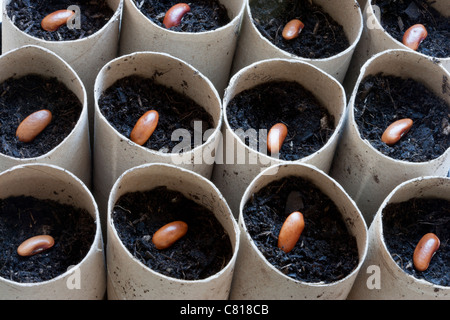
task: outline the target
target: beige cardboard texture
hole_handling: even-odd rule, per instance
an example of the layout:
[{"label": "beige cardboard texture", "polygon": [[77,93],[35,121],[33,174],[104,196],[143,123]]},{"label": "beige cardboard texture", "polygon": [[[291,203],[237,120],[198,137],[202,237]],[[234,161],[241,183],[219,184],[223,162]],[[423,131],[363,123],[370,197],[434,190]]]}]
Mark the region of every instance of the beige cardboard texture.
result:
[{"label": "beige cardboard texture", "polygon": [[[340,133],[343,128],[343,118],[346,101],[344,90],[338,81],[316,67],[298,60],[273,59],[256,62],[241,70],[232,78],[223,98],[224,118],[224,124],[222,128],[222,139],[216,154],[216,162],[213,173],[212,180],[225,197],[236,218],[239,214],[239,205],[243,194],[249,183],[264,169],[271,165],[286,161],[268,155],[247,146],[230,126],[228,120],[226,112],[228,103],[239,93],[263,83],[280,80],[295,81],[311,92],[335,119],[335,131],[324,146],[314,153],[297,161],[311,164],[326,172],[330,168]],[[264,128],[252,128],[257,131]]]},{"label": "beige cardboard texture", "polygon": [[[363,19],[364,23],[363,30],[360,41],[357,45],[345,79],[344,84],[347,92],[351,93],[360,73],[360,70],[365,63],[369,59],[374,55],[383,51],[391,49],[399,49],[408,50],[415,53],[423,58],[427,57],[434,60],[439,63],[445,68],[450,71],[450,57],[442,58],[434,58],[414,51],[392,37],[382,26],[380,20],[380,10],[378,6],[372,4],[372,0],[364,0],[365,7],[362,6]],[[438,0],[431,2],[431,5],[444,15],[448,17],[450,14],[450,6],[447,0]]]},{"label": "beige cardboard texture", "polygon": [[28,163],[44,163],[53,164],[64,168],[70,171],[83,181],[86,185],[90,186],[91,180],[91,149],[89,143],[88,112],[86,93],[84,85],[76,73],[67,63],[54,53],[44,48],[35,46],[25,46],[20,48],[12,50],[0,56],[0,80],[2,82],[11,77],[20,77],[29,74],[38,74],[45,77],[55,77],[77,96],[83,106],[81,114],[71,133],[57,146],[47,153],[38,157],[32,158],[17,158],[5,155],[0,153],[0,171],[16,165]]},{"label": "beige cardboard texture", "polygon": [[241,69],[257,61],[274,58],[295,59],[312,64],[335,78],[342,83],[353,55],[353,53],[361,35],[363,27],[362,13],[356,0],[342,0],[338,1],[316,0],[313,2],[319,5],[339,23],[342,25],[351,45],[346,50],[332,57],[320,59],[310,59],[297,56],[280,49],[260,34],[254,23],[250,8],[251,0],[247,0],[241,31],[232,68],[232,75]]},{"label": "beige cardboard texture", "polygon": [[450,287],[436,285],[430,282],[420,279],[408,274],[401,269],[394,260],[388,250],[384,240],[383,231],[383,210],[389,204],[407,201],[413,198],[434,198],[450,200],[450,178],[430,176],[411,179],[402,183],[395,188],[382,203],[369,229],[369,244],[367,257],[349,295],[348,298],[354,300],[450,300]]},{"label": "beige cardboard texture", "polygon": [[48,199],[87,210],[91,215],[96,225],[96,232],[90,250],[80,263],[72,267],[59,276],[47,281],[35,283],[19,283],[0,277],[0,300],[100,300],[104,298],[106,290],[105,256],[103,249],[103,242],[99,219],[99,213],[95,200],[85,184],[70,172],[54,165],[42,164],[25,164],[16,166],[0,173],[0,198],[23,195],[30,196],[40,199]]},{"label": "beige cardboard texture", "polygon": [[[355,204],[342,187],[322,171],[308,164],[300,163],[293,163],[289,164],[278,164],[267,169],[255,178],[245,192],[240,205],[239,224],[241,231],[241,241],[230,295],[230,299],[235,300],[243,299],[248,300],[314,300],[318,299],[331,300],[345,299],[350,290],[366,256],[368,239],[366,225],[362,216]],[[356,237],[359,256],[359,263],[353,271],[341,280],[330,283],[310,283],[296,280],[287,276],[277,269],[266,260],[247,231],[243,215],[243,207],[252,195],[271,182],[287,176],[298,176],[310,181],[333,201],[340,211],[350,233]]]},{"label": "beige cardboard texture", "polygon": [[[174,164],[193,171],[209,178],[212,173],[214,162],[214,151],[219,142],[219,138],[222,121],[222,111],[221,102],[217,91],[209,80],[191,66],[179,59],[164,53],[146,52],[139,52],[120,57],[109,62],[99,73],[95,87],[95,128],[94,151],[94,193],[98,202],[101,214],[106,210],[107,200],[111,189],[117,178],[128,169],[141,164],[156,162]],[[148,149],[135,143],[115,130],[99,109],[98,101],[104,90],[120,79],[132,75],[138,75],[150,78],[154,78],[157,83],[164,85],[188,96],[200,105],[212,116],[215,126],[213,131],[207,139],[203,138],[204,143],[193,149],[180,154]]]},{"label": "beige cardboard texture", "polygon": [[371,145],[369,141],[362,139],[354,117],[354,106],[355,98],[359,84],[368,75],[374,75],[381,72],[387,75],[394,75],[413,79],[426,85],[430,90],[450,104],[450,93],[445,92],[443,84],[450,78],[450,74],[442,67],[425,56],[420,56],[408,50],[396,50],[384,51],[369,59],[363,67],[348,105],[345,128],[337,148],[330,175],[340,183],[355,201],[369,225],[383,200],[401,182],[417,177],[431,175],[446,176],[450,166],[450,147],[438,158],[425,162],[412,162],[395,160],[382,154]]},{"label": "beige cardboard texture", "polygon": [[221,96],[228,83],[230,71],[239,33],[243,16],[245,0],[223,0],[219,1],[226,7],[231,20],[227,25],[212,31],[194,33],[188,32],[175,32],[159,26],[146,17],[136,5],[133,0],[124,0],[124,10],[122,24],[120,46],[120,55],[141,51],[154,51],[168,53],[185,61],[196,68],[212,81]]},{"label": "beige cardboard texture", "polygon": [[34,37],[27,34],[16,27],[6,12],[6,5],[12,0],[3,0],[2,46],[3,53],[16,48],[27,45],[35,45],[44,47],[54,52],[66,61],[77,73],[83,82],[86,88],[88,99],[88,117],[91,130],[92,130],[94,109],[93,100],[93,89],[96,76],[103,65],[117,56],[119,41],[119,30],[123,4],[121,0],[106,0],[110,6],[114,11],[114,14],[105,26],[97,32],[90,36],[82,39],[66,41],[49,41]]},{"label": "beige cardboard texture", "polygon": [[[224,198],[213,184],[205,178],[191,171],[168,164],[148,164],[132,168],[119,177],[112,190],[108,204],[107,239],[108,243],[107,250],[108,284],[107,283],[108,299],[112,300],[133,299],[144,300],[149,299],[168,300],[177,299],[200,300],[219,300],[228,298],[239,244],[239,228]],[[211,210],[229,235],[233,251],[232,259],[217,273],[207,278],[198,280],[182,280],[166,276],[148,268],[133,256],[125,247],[120,239],[111,216],[116,201],[123,195],[130,192],[151,190],[158,186],[166,186],[170,189],[178,191],[188,198],[193,200]]]}]

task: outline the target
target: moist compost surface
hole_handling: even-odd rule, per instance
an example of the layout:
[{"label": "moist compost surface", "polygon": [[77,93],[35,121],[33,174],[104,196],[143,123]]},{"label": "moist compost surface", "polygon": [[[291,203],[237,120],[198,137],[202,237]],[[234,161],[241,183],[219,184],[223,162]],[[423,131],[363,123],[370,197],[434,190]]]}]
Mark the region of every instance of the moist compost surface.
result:
[{"label": "moist compost surface", "polygon": [[[432,198],[414,198],[407,201],[398,203],[394,203],[387,205],[383,211],[382,221],[383,227],[383,235],[387,248],[395,262],[407,273],[412,275],[417,278],[422,279],[441,286],[450,286],[450,210],[450,201],[442,199]],[[413,263],[413,256],[415,248],[420,239],[427,233],[434,233],[440,239],[440,247],[432,258],[428,269],[422,272],[415,269]]]},{"label": "moist compost surface", "polygon": [[[0,152],[6,155],[18,158],[27,158],[40,156],[50,151],[62,142],[73,129],[79,119],[82,109],[82,105],[79,99],[62,83],[55,78],[46,78],[39,75],[32,74],[18,78],[9,78],[0,84],[0,131],[1,147]],[[52,114],[52,119],[49,125],[32,141],[27,143],[19,141],[16,135],[16,131],[19,124],[28,116],[32,113],[42,109],[48,109]]]},{"label": "moist compost surface", "polygon": [[[69,267],[77,264],[86,256],[89,251],[95,236],[96,227],[93,218],[86,210],[77,208],[73,206],[46,199],[38,199],[28,196],[19,196],[0,199],[0,259],[0,277],[22,283],[34,283],[49,280],[58,276],[67,271]],[[31,237],[44,234],[52,236],[55,240],[54,246],[49,249],[28,257],[22,257],[17,254],[17,248],[22,242]],[[55,192],[64,192],[64,190],[55,190]]]},{"label": "moist compost surface", "polygon": [[[152,78],[145,78],[138,76],[130,76],[121,79],[105,90],[98,101],[100,110],[113,127],[124,136],[129,137],[138,119],[146,112],[150,110],[156,110],[159,114],[158,125],[148,141],[142,146],[162,152],[171,152],[186,151],[197,146],[201,139],[195,138],[199,136],[203,137],[206,130],[213,128],[213,121],[211,115],[201,106],[187,96],[161,84],[154,82]],[[183,129],[190,134],[191,141],[184,141],[185,137],[176,134],[172,135],[176,129]]]},{"label": "moist compost surface", "polygon": [[388,0],[372,0],[372,4],[379,7],[381,15],[381,24],[386,31],[394,38],[401,43],[406,30],[410,27],[416,24],[423,24],[427,30],[428,34],[426,38],[420,45],[417,51],[424,54],[432,57],[441,58],[450,57],[450,17],[445,17],[431,5],[436,1],[422,0],[400,0],[396,1]]},{"label": "moist compost surface", "polygon": [[[211,31],[226,25],[231,21],[228,15],[227,9],[217,0],[197,0],[192,2],[187,2],[191,9],[191,10],[184,15],[179,25],[170,28],[171,31],[186,32],[198,32]],[[141,10],[144,15],[160,27],[165,28],[163,24],[165,13],[173,6],[180,2],[176,0],[168,0],[164,1],[156,0],[134,0],[136,7]]]},{"label": "moist compost surface", "polygon": [[[356,239],[349,234],[341,214],[334,203],[314,185],[309,181],[299,177],[289,176],[271,183],[252,195],[245,205],[243,215],[248,232],[264,257],[276,268],[288,276],[297,280],[308,282],[334,282],[347,276],[357,265],[359,260]],[[305,226],[300,238],[292,251],[286,253],[277,247],[278,235],[282,225],[289,214],[295,211],[299,211],[304,215]]]},{"label": "moist compost surface", "polygon": [[[75,40],[87,37],[99,31],[110,19],[114,13],[112,9],[107,5],[106,1],[100,0],[32,0],[12,0],[6,7],[7,13],[17,28],[32,36],[49,41],[54,41]],[[64,10],[72,5],[77,5],[80,9],[80,27],[69,29],[66,24],[62,25],[57,31],[49,32],[41,28],[41,20],[49,14],[58,10]]]},{"label": "moist compost surface", "polygon": [[[441,156],[450,146],[450,106],[422,84],[412,79],[406,79],[395,76],[378,74],[365,77],[359,87],[355,101],[354,114],[361,136],[369,141],[371,145],[385,155],[395,159],[413,162],[425,162]],[[381,141],[381,137],[386,128],[393,122],[404,118],[409,118],[413,120],[413,127],[396,144],[389,146]],[[443,89],[447,84],[448,79],[443,79]]]},{"label": "moist compost surface", "polygon": [[[272,126],[281,122],[287,126],[288,133],[280,151],[279,158],[285,160],[297,160],[313,153],[320,149],[328,140],[334,131],[334,118],[318,101],[312,93],[296,82],[286,81],[275,81],[261,84],[238,94],[230,101],[227,107],[227,115],[230,126],[239,136],[239,132],[246,133],[245,144],[266,154],[267,134]],[[257,136],[257,142],[251,134],[252,130],[256,130]]]},{"label": "moist compost surface", "polygon": [[[161,186],[149,191],[127,193],[121,196],[114,206],[112,217],[118,234],[125,247],[139,260],[151,269],[164,275],[183,280],[194,280],[203,279],[215,274],[224,268],[232,257],[232,249],[229,236],[211,211],[205,207],[184,196],[182,193]],[[188,231],[184,236],[167,249],[159,250],[155,247],[151,240],[154,233],[165,224],[178,220],[184,221],[188,226]]]},{"label": "moist compost surface", "polygon": [[[250,2],[251,12],[254,24],[261,34],[264,37],[276,46],[283,50],[301,57],[313,59],[319,59],[331,57],[347,49],[350,45],[342,26],[337,23],[321,6],[311,3],[307,0],[254,0]],[[285,40],[282,36],[282,32],[285,25],[292,19],[298,19],[303,22],[305,26],[298,37],[292,40]]]}]

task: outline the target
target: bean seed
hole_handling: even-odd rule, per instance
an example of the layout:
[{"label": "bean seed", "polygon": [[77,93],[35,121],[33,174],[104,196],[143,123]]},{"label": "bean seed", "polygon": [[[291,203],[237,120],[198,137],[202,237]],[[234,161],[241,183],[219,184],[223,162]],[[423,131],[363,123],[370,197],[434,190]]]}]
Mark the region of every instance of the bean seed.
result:
[{"label": "bean seed", "polygon": [[17,249],[17,253],[21,256],[31,256],[43,251],[47,250],[53,246],[55,242],[53,237],[48,235],[39,235],[30,238],[24,241]]},{"label": "bean seed", "polygon": [[164,18],[163,23],[166,28],[171,28],[171,27],[179,25],[184,15],[191,10],[189,5],[185,3],[178,3],[170,8],[166,13]]},{"label": "bean seed", "polygon": [[52,119],[52,113],[46,109],[42,109],[31,114],[24,119],[19,125],[16,131],[16,135],[21,142],[31,142],[48,126]]},{"label": "bean seed", "polygon": [[295,246],[299,239],[301,234],[303,231],[305,224],[303,216],[299,211],[295,211],[288,216],[282,226],[278,238],[278,247],[282,250],[287,253],[291,251]]},{"label": "bean seed", "polygon": [[41,22],[41,26],[44,30],[52,32],[57,30],[58,28],[67,23],[67,22],[75,13],[74,11],[70,10],[58,10],[52,13],[51,13],[45,17],[44,18]]},{"label": "bean seed", "polygon": [[411,128],[414,122],[410,119],[406,118],[404,119],[398,120],[394,122],[390,125],[388,127],[384,132],[381,138],[382,141],[388,145],[393,145],[399,141]]},{"label": "bean seed", "polygon": [[157,126],[159,118],[158,112],[154,110],[149,110],[144,115],[139,118],[134,127],[130,135],[130,139],[137,144],[142,145],[148,140],[153,133]]},{"label": "bean seed", "polygon": [[267,148],[269,152],[273,154],[277,154],[280,150],[283,143],[287,135],[287,126],[282,123],[277,123],[270,129],[267,138]]},{"label": "bean seed", "polygon": [[152,238],[152,241],[156,248],[160,250],[165,249],[171,246],[186,234],[188,229],[188,225],[182,221],[174,221],[167,224],[162,227],[155,232]]},{"label": "bean seed", "polygon": [[403,39],[402,41],[404,45],[412,49],[413,50],[417,50],[422,41],[426,38],[428,34],[426,28],[421,24],[416,24],[407,29],[404,34]]},{"label": "bean seed", "polygon": [[415,249],[413,256],[413,262],[416,270],[421,271],[425,271],[428,267],[433,256],[438,249],[440,245],[440,240],[435,234],[431,233],[426,233],[421,239],[418,243]]},{"label": "bean seed", "polygon": [[298,37],[304,27],[304,23],[297,19],[293,19],[286,24],[282,32],[282,35],[285,40],[291,40]]}]

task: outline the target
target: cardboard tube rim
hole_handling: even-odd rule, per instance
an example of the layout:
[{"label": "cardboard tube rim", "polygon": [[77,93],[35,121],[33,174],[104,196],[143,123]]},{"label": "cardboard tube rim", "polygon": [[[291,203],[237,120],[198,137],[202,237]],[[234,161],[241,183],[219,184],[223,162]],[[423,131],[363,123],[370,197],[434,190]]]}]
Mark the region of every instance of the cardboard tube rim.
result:
[{"label": "cardboard tube rim", "polygon": [[[355,202],[347,194],[343,187],[335,180],[320,169],[312,165],[305,163],[281,163],[269,167],[265,169],[256,176],[248,186],[243,195],[239,207],[239,224],[244,231],[240,234],[245,237],[256,254],[267,266],[283,279],[312,287],[329,287],[338,285],[357,275],[362,267],[368,252],[369,242],[367,225]],[[341,193],[347,197],[347,201],[352,204],[358,213],[358,216],[363,226],[364,236],[365,240],[362,248],[358,245],[358,250],[359,260],[357,266],[348,274],[340,280],[328,283],[316,282],[311,282],[301,281],[288,276],[283,273],[270,263],[262,254],[254,242],[247,229],[243,219],[243,209],[249,197],[260,177],[265,175],[274,170],[278,171],[281,167],[294,166],[301,167],[312,170],[311,172],[328,180],[330,184],[335,186]],[[258,190],[264,187],[264,185],[258,187]],[[301,173],[298,177],[302,177]]]},{"label": "cardboard tube rim", "polygon": [[94,212],[89,212],[93,219],[93,222],[96,227],[95,235],[89,250],[80,262],[67,270],[63,273],[51,279],[45,281],[30,283],[22,283],[13,281],[6,278],[0,277],[0,279],[14,287],[28,288],[48,284],[62,280],[65,278],[69,277],[73,270],[83,265],[86,260],[97,251],[104,251],[104,249],[97,246],[99,244],[103,245],[98,206],[92,194],[85,184],[76,176],[68,170],[52,164],[36,163],[30,163],[26,164],[20,164],[0,172],[0,177],[4,175],[14,174],[23,170],[36,170],[36,168],[43,168],[48,171],[56,171],[67,176],[67,179],[73,180],[78,186],[90,199],[93,206]]},{"label": "cardboard tube rim", "polygon": [[406,46],[400,41],[399,41],[393,37],[392,36],[381,24],[376,14],[375,15],[374,7],[372,4],[371,0],[367,0],[366,9],[369,16],[369,17],[373,17],[373,21],[375,22],[375,26],[372,28],[381,30],[388,38],[390,40],[397,45],[402,49],[430,59],[434,59],[444,61],[450,61],[450,55],[446,57],[439,58],[424,54],[420,52],[413,50],[410,48]]},{"label": "cardboard tube rim", "polygon": [[350,52],[354,51],[362,35],[364,25],[362,12],[360,7],[356,0],[354,0],[355,5],[357,13],[358,14],[360,23],[359,24],[358,33],[355,39],[350,43],[349,47],[342,51],[330,57],[324,58],[318,58],[314,59],[302,57],[292,53],[290,53],[280,48],[275,45],[262,35],[256,27],[253,22],[254,20],[251,12],[250,5],[250,0],[246,0],[246,7],[247,13],[251,21],[250,26],[253,30],[255,32],[259,35],[261,41],[262,40],[271,47],[276,50],[284,53],[287,57],[299,59],[303,60],[307,62],[322,62],[331,61],[342,56],[344,56]]},{"label": "cardboard tube rim", "polygon": [[[75,125],[70,133],[56,146],[52,149],[46,153],[36,157],[26,158],[17,158],[6,154],[0,153],[0,158],[3,157],[8,158],[12,160],[25,163],[32,161],[38,161],[42,159],[51,157],[53,153],[57,152],[57,150],[61,149],[67,140],[74,135],[76,131],[79,131],[79,127],[83,125],[82,119],[85,117],[87,118],[88,107],[87,102],[87,94],[86,89],[78,74],[74,70],[67,62],[58,55],[52,51],[43,47],[35,45],[26,45],[9,51],[1,55],[0,56],[0,60],[7,57],[13,57],[17,52],[30,50],[30,54],[34,54],[39,51],[43,54],[45,54],[51,57],[61,65],[59,66],[64,66],[70,74],[70,77],[74,79],[74,83],[76,81],[82,90],[82,100],[77,95],[77,97],[82,105],[82,110]],[[66,86],[66,82],[58,79],[60,81]]]},{"label": "cardboard tube rim", "polygon": [[389,194],[382,203],[379,208],[374,219],[374,224],[376,220],[378,225],[376,234],[381,244],[380,250],[383,257],[387,257],[389,259],[383,261],[384,265],[390,273],[394,272],[403,274],[408,279],[410,279],[411,287],[415,283],[419,283],[431,290],[438,289],[450,292],[450,287],[434,284],[423,279],[416,278],[416,277],[403,271],[394,260],[391,255],[384,240],[383,225],[382,221],[383,215],[383,209],[388,205],[399,190],[410,187],[415,184],[418,186],[429,181],[440,181],[447,182],[447,185],[450,186],[450,177],[432,176],[422,176],[405,181],[396,186]]},{"label": "cardboard tube rim", "polygon": [[220,27],[213,30],[204,31],[200,32],[190,32],[174,31],[160,26],[147,17],[136,5],[134,1],[126,0],[122,1],[129,1],[133,9],[137,11],[142,20],[144,17],[148,21],[155,27],[171,34],[178,34],[195,38],[195,37],[199,37],[203,35],[218,32],[230,28],[234,28],[236,23],[239,23],[235,21],[241,17],[245,9],[245,4],[248,0],[241,0],[242,4],[239,10],[235,16],[225,25]]},{"label": "cardboard tube rim", "polygon": [[[200,77],[210,88],[216,99],[220,108],[217,123],[213,131],[206,141],[192,149],[186,152],[183,152],[182,155],[193,155],[206,146],[214,142],[220,132],[223,122],[223,110],[222,103],[217,90],[210,80],[201,72],[185,61],[170,54],[161,52],[149,51],[139,51],[120,56],[108,62],[101,68],[96,77],[94,88],[94,102],[95,100],[94,111],[102,121],[122,139],[127,142],[130,146],[139,148],[151,154],[157,155],[166,158],[171,158],[178,155],[175,153],[165,153],[139,145],[131,141],[129,137],[127,137],[115,129],[102,113],[98,105],[98,100],[103,92],[104,88],[99,88],[100,79],[107,73],[110,66],[118,62],[122,62],[126,63],[127,60],[132,60],[133,56],[142,55],[149,55],[147,56],[158,55],[176,61],[185,67],[191,69],[193,73]],[[138,75],[140,74],[138,70],[130,73],[129,75]],[[215,118],[212,114],[211,117]]]},{"label": "cardboard tube rim", "polygon": [[19,29],[12,21],[7,13],[6,6],[11,0],[3,0],[2,9],[3,7],[3,24],[5,20],[18,32],[24,35],[25,37],[42,42],[44,45],[48,44],[57,45],[74,44],[87,41],[94,40],[103,36],[103,31],[109,27],[116,19],[120,18],[124,0],[117,0],[119,1],[118,5],[116,9],[111,8],[114,12],[109,20],[103,27],[93,34],[86,37],[80,39],[59,41],[52,41],[33,36]]},{"label": "cardboard tube rim", "polygon": [[[377,149],[366,139],[362,137],[358,126],[355,120],[354,109],[353,107],[346,111],[349,112],[347,121],[351,121],[353,129],[358,136],[360,141],[379,156],[386,160],[398,162],[398,163],[411,166],[422,166],[425,164],[427,164],[440,161],[450,153],[450,147],[442,154],[438,157],[427,161],[419,162],[412,162],[404,160],[395,159],[391,157],[387,156],[382,153]],[[370,59],[367,60],[362,67],[360,73],[356,82],[349,101],[348,106],[354,106],[354,104],[359,85],[363,79],[367,76],[366,71],[368,66],[379,58],[386,55],[399,53],[407,55],[412,55],[416,54],[409,50],[401,49],[389,49],[373,55]],[[443,67],[442,66],[438,66],[446,77],[450,80],[450,72]],[[430,57],[422,55],[425,59],[425,63],[429,63],[434,64],[430,58]]]},{"label": "cardboard tube rim", "polygon": [[[329,147],[338,136],[345,125],[346,101],[346,97],[344,89],[341,83],[328,73],[317,67],[301,60],[293,59],[274,58],[270,59],[266,59],[255,62],[241,69],[230,79],[229,83],[237,83],[238,78],[247,72],[252,70],[256,66],[267,64],[274,62],[289,63],[296,65],[303,66],[321,74],[327,78],[331,83],[337,86],[342,93],[341,103],[342,102],[341,116],[334,129],[333,133],[325,144],[317,151],[305,157],[295,160],[284,160],[272,157],[257,150],[251,148],[242,141],[236,134],[229,124],[227,113],[227,107],[230,100],[236,95],[241,92],[235,92],[233,96],[226,100],[230,88],[229,86],[225,92],[222,106],[223,110],[223,122],[225,125],[227,130],[230,130],[234,139],[249,153],[256,153],[260,157],[268,161],[293,163],[301,161],[307,161],[325,149]],[[271,80],[279,80],[286,79],[281,75],[277,75],[277,78]],[[314,91],[312,95],[317,95]]]},{"label": "cardboard tube rim", "polygon": [[136,264],[142,268],[143,272],[148,272],[154,276],[174,283],[185,284],[190,284],[205,283],[215,279],[219,278],[224,274],[228,272],[233,272],[239,249],[240,243],[240,230],[236,220],[232,216],[232,214],[227,202],[215,185],[209,180],[195,172],[187,169],[170,164],[158,163],[146,163],[148,164],[139,165],[129,169],[122,173],[116,181],[111,189],[110,195],[113,195],[113,192],[118,189],[123,178],[134,171],[146,170],[148,168],[153,168],[164,167],[175,171],[179,171],[191,176],[210,187],[220,198],[230,214],[229,218],[236,237],[235,241],[230,240],[233,250],[233,255],[226,265],[218,272],[204,279],[190,280],[179,279],[162,274],[150,268],[139,260],[125,247],[118,234],[111,216],[112,209],[114,204],[118,198],[114,199],[110,196],[108,200],[107,223],[108,234],[111,231],[120,247],[120,250],[130,259],[130,263]]}]

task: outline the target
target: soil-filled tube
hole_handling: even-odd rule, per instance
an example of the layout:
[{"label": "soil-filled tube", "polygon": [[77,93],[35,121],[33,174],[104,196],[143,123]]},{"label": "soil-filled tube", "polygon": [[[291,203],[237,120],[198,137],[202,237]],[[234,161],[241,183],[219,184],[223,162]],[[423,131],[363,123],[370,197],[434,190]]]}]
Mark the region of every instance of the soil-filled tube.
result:
[{"label": "soil-filled tube", "polygon": [[[373,0],[366,0],[362,9],[364,25],[361,37],[356,47],[354,55],[349,67],[346,78],[344,82],[344,86],[347,92],[351,93],[360,73],[362,66],[374,55],[383,51],[391,49],[400,49],[409,50],[419,55],[423,58],[433,59],[449,71],[450,69],[450,56],[444,57],[432,57],[411,49],[400,41],[396,39],[382,26],[380,8],[376,5],[372,4]],[[447,18],[450,14],[450,7],[447,0],[439,0],[428,3],[430,6]],[[406,25],[403,27],[405,31],[410,27]],[[412,11],[409,11],[413,16],[417,14]],[[432,38],[432,34],[428,34],[428,38]],[[399,26],[402,24],[399,21]],[[425,7],[423,10],[427,10]]]},{"label": "soil-filled tube", "polygon": [[123,55],[138,51],[154,51],[167,53],[183,60],[192,65],[210,79],[215,86],[221,96],[228,83],[232,63],[237,43],[244,11],[245,0],[235,0],[219,1],[227,9],[230,22],[223,26],[214,30],[199,32],[182,32],[174,31],[158,25],[146,16],[136,5],[136,0],[125,0],[123,18],[121,29],[120,54]]},{"label": "soil-filled tube", "polygon": [[[392,300],[448,300],[450,296],[450,287],[436,284],[405,272],[399,264],[406,266],[407,262],[396,262],[386,243],[384,222],[385,210],[387,206],[410,201],[414,199],[440,199],[450,201],[450,179],[445,177],[427,176],[412,179],[399,184],[386,198],[381,205],[369,229],[369,242],[367,256],[362,268],[365,272],[360,272],[348,297],[353,300],[379,300],[383,299]],[[426,209],[419,214],[425,215]],[[430,225],[436,222],[431,220]]]},{"label": "soil-filled tube", "polygon": [[[236,259],[239,246],[239,229],[224,198],[211,182],[205,178],[191,171],[168,164],[146,164],[129,169],[119,177],[112,189],[108,204],[107,238],[108,244],[107,248],[108,288],[108,299],[167,299],[186,299],[193,300],[228,299]],[[128,193],[137,191],[144,192],[162,186],[181,193],[186,197],[209,209],[223,227],[230,240],[232,248],[232,255],[230,259],[217,273],[202,279],[185,280],[165,275],[150,268],[130,253],[120,238],[118,230],[112,216],[112,212],[116,203],[120,197]],[[209,236],[205,234],[205,239]]]},{"label": "soil-filled tube", "polygon": [[[93,175],[94,193],[98,202],[101,214],[106,210],[109,193],[114,183],[123,172],[132,167],[146,163],[153,163],[157,162],[172,164],[191,170],[207,178],[211,177],[215,156],[215,151],[220,139],[220,130],[222,122],[222,113],[221,102],[217,91],[209,80],[186,62],[165,53],[147,52],[138,52],[114,59],[103,67],[97,78],[95,88],[95,127],[94,150],[94,171]],[[137,75],[149,79],[153,79],[155,83],[165,86],[185,95],[193,100],[212,116],[213,124],[209,136],[192,137],[194,136],[184,137],[181,143],[188,143],[184,139],[200,139],[202,143],[189,150],[184,148],[182,152],[176,152],[150,149],[134,142],[114,128],[99,108],[99,99],[105,90],[122,78]]]},{"label": "soil-filled tube", "polygon": [[[68,270],[49,280],[38,282],[19,282],[4,278],[0,278],[0,293],[1,299],[22,300],[99,300],[104,299],[106,288],[105,257],[103,249],[103,242],[98,209],[94,198],[84,183],[68,171],[54,165],[42,164],[25,164],[13,167],[0,174],[0,199],[6,199],[10,197],[25,196],[47,201],[54,201],[64,205],[74,207],[86,211],[92,218],[93,241],[84,258],[75,265],[68,266]],[[47,250],[56,249],[58,239],[62,241],[65,239],[55,237],[55,246]],[[61,212],[57,214],[64,216],[68,212]],[[12,251],[11,255],[18,254]]]},{"label": "soil-filled tube", "polygon": [[[86,88],[88,99],[88,117],[91,131],[92,131],[94,110],[93,89],[96,77],[100,69],[106,63],[117,56],[119,41],[119,29],[122,12],[123,0],[107,0],[107,3],[114,12],[112,16],[106,24],[99,30],[93,34],[83,38],[75,40],[51,41],[32,36],[21,30],[15,25],[12,19],[7,12],[6,7],[12,0],[4,0],[3,5],[2,42],[2,49],[3,53],[16,48],[26,45],[35,45],[47,48],[60,56],[75,70],[83,82]],[[76,19],[80,19],[80,24],[83,13],[76,10]]]},{"label": "soil-filled tube", "polygon": [[[241,241],[231,290],[230,299],[247,299],[251,300],[260,299],[276,300],[321,299],[345,299],[351,288],[366,256],[367,248],[367,228],[363,218],[355,204],[340,185],[322,171],[308,164],[296,163],[289,164],[278,164],[266,169],[253,180],[245,192],[240,205],[239,224],[241,231]],[[268,261],[257,245],[255,241],[249,233],[244,217],[244,208],[256,193],[274,181],[279,181],[287,177],[297,177],[309,181],[334,203],[342,215],[348,232],[356,238],[358,261],[353,270],[340,280],[329,282],[324,281],[318,282],[301,281],[288,276]],[[314,228],[311,224],[307,228]],[[305,221],[304,231],[307,227]],[[300,241],[296,245],[301,246]]]},{"label": "soil-filled tube", "polygon": [[[345,128],[339,143],[330,173],[332,177],[338,181],[355,201],[369,225],[383,200],[401,182],[417,177],[431,175],[446,176],[450,167],[450,147],[438,157],[428,161],[416,162],[395,159],[387,156],[375,148],[368,140],[363,138],[355,119],[355,100],[360,83],[369,75],[376,75],[380,73],[411,79],[423,84],[437,96],[450,104],[450,96],[442,89],[450,75],[443,67],[424,56],[420,56],[410,51],[397,49],[384,51],[369,59],[363,67],[349,102],[347,111]],[[441,122],[436,126],[441,129]]]},{"label": "soil-filled tube", "polygon": [[[363,29],[363,23],[361,10],[356,0],[332,1],[316,0],[314,4],[321,6],[325,12],[329,14],[333,19],[343,27],[346,36],[349,42],[349,47],[343,51],[330,57],[313,59],[296,55],[283,50],[276,46],[264,36],[260,32],[255,25],[254,18],[252,14],[252,0],[247,0],[241,31],[232,69],[232,74],[234,74],[243,68],[257,61],[261,60],[274,58],[297,59],[301,61],[307,62],[319,68],[332,76],[342,83]],[[280,37],[281,31],[284,26],[280,26]]]},{"label": "soil-filled tube", "polygon": [[[270,59],[257,62],[240,70],[237,74],[233,76],[227,88],[223,99],[224,117],[224,124],[222,128],[222,139],[218,149],[212,179],[227,200],[236,218],[239,214],[239,204],[247,186],[262,170],[274,164],[293,161],[286,161],[278,157],[270,155],[264,149],[251,147],[244,142],[239,132],[239,128],[232,128],[227,113],[228,105],[237,94],[265,83],[276,81],[289,81],[296,82],[312,93],[334,119],[334,132],[319,150],[296,161],[312,164],[327,173],[330,168],[339,136],[343,128],[346,100],[344,90],[338,81],[316,67],[298,60],[276,59]],[[251,128],[259,132],[260,128]],[[266,138],[260,136],[261,142]]]},{"label": "soil-filled tube", "polygon": [[[36,157],[28,158],[20,158],[0,153],[0,170],[4,170],[16,165],[28,163],[46,163],[56,165],[68,170],[74,174],[90,187],[91,181],[91,150],[89,142],[88,113],[86,91],[84,85],[75,71],[60,57],[54,53],[44,48],[36,46],[26,46],[12,50],[4,54],[0,58],[0,68],[1,72],[0,81],[4,81],[10,78],[19,78],[27,75],[31,75],[35,74],[47,78],[55,78],[67,87],[79,100],[82,107],[81,113],[72,130],[58,145],[45,154]],[[12,112],[14,112],[14,106],[9,106]]]}]

